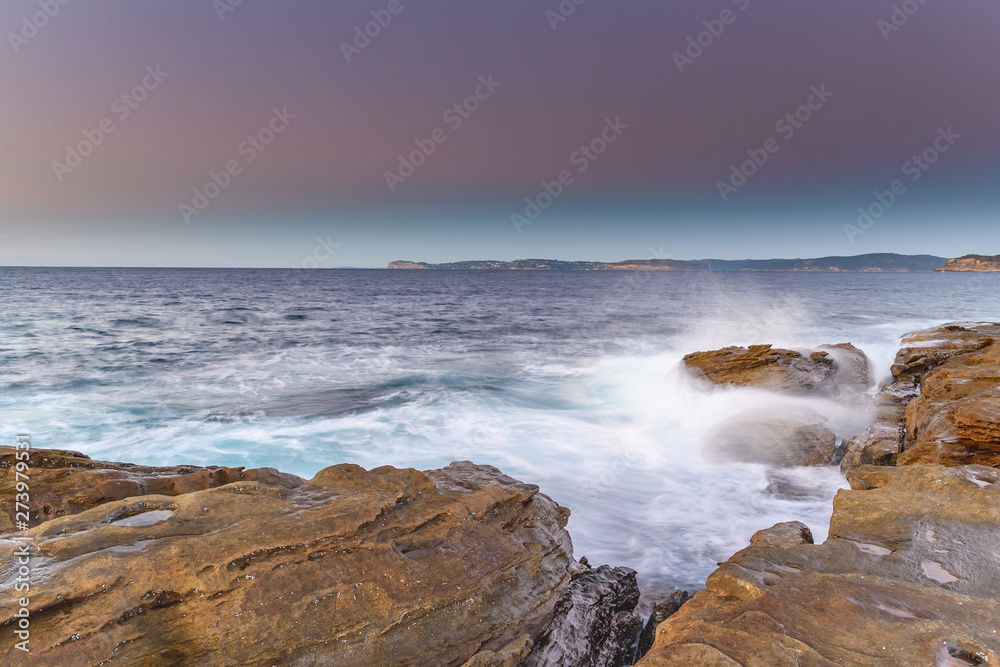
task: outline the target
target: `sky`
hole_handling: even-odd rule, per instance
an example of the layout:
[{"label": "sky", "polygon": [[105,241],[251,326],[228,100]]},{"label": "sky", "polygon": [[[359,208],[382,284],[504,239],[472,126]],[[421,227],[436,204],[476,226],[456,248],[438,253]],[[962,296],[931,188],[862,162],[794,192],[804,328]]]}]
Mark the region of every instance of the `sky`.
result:
[{"label": "sky", "polygon": [[811,257],[886,252],[951,256],[1000,253],[1000,5],[994,0],[842,0],[838,2],[535,0],[495,2],[396,0],[177,0],[141,3],[128,0],[4,0],[0,7],[0,265],[327,267],[384,267],[388,262],[536,258],[587,260]]}]

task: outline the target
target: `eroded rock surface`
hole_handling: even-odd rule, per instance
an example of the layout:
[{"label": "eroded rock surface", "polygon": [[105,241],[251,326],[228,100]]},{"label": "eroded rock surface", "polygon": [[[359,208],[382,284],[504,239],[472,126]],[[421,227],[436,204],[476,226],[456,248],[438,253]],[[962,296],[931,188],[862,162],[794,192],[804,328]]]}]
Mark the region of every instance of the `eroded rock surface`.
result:
[{"label": "eroded rock surface", "polygon": [[825,345],[807,354],[792,350],[776,349],[769,345],[756,345],[748,347],[731,347],[714,351],[689,354],[684,359],[684,364],[693,375],[716,384],[753,387],[791,394],[827,396],[846,399],[855,398],[867,390],[870,372],[867,357],[852,344]]},{"label": "eroded rock surface", "polygon": [[[31,525],[66,515],[76,514],[110,501],[145,495],[161,495],[174,496],[242,481],[258,481],[293,488],[304,483],[304,479],[268,468],[249,470],[243,468],[184,466],[154,468],[125,463],[95,461],[80,452],[58,450],[34,450],[31,456]],[[16,452],[12,447],[0,447],[0,534],[14,530],[15,509],[14,504],[16,480]]]},{"label": "eroded rock surface", "polygon": [[[0,535],[0,632],[12,637],[16,598],[12,592],[19,548],[30,545],[32,561],[30,656],[5,641],[0,650],[4,665],[283,665],[402,666],[517,665],[538,640],[552,636],[553,619],[576,600],[602,597],[611,580],[588,582],[590,570],[574,561],[566,524],[569,512],[531,486],[507,477],[494,468],[461,463],[431,472],[380,468],[369,472],[347,464],[323,470],[307,483],[283,485],[281,476],[259,481],[241,480],[213,488],[114,499],[86,508],[56,501],[56,491],[74,494],[73,483],[43,491],[54,495],[49,502],[68,511],[24,532]],[[95,463],[77,455],[35,451],[32,460],[62,461],[77,480],[97,480],[128,472],[139,491],[159,483],[160,471],[148,471],[148,480],[135,468]],[[586,618],[593,628],[609,628],[604,645],[590,652],[613,652],[634,601],[628,591]],[[33,486],[42,494],[45,483],[33,479]],[[46,469],[58,478],[60,469],[53,464]],[[86,503],[98,502],[88,491]]]},{"label": "eroded rock surface", "polygon": [[906,336],[892,368],[893,380],[883,388],[877,399],[877,420],[865,434],[851,440],[842,466],[844,470],[865,464],[886,465],[918,463],[940,463],[946,465],[978,464],[1000,466],[1000,325],[983,323],[959,323]]}]

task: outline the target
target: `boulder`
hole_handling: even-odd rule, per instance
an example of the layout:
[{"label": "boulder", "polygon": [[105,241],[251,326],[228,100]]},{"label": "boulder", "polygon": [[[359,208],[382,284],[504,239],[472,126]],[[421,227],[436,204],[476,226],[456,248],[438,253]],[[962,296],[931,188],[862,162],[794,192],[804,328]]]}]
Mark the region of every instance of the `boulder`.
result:
[{"label": "boulder", "polygon": [[836,434],[827,419],[809,410],[799,409],[771,415],[754,411],[743,413],[725,421],[709,439],[708,446],[709,457],[717,461],[767,464],[781,467],[823,465],[830,462],[836,451]]},{"label": "boulder", "polygon": [[796,395],[817,395],[838,398],[856,398],[867,390],[870,372],[867,356],[851,344],[823,346],[806,354],[788,349],[775,349],[770,345],[756,345],[748,347],[730,347],[714,351],[689,354],[684,359],[685,367],[695,376],[716,384],[759,388]]},{"label": "boulder", "polygon": [[[30,655],[15,649],[13,640],[0,645],[4,665],[238,665],[437,666],[521,664],[532,645],[544,640],[547,651],[559,651],[554,621],[564,616],[584,620],[590,629],[607,628],[598,646],[587,646],[585,636],[573,636],[572,655],[611,655],[629,648],[621,645],[635,602],[634,573],[599,569],[596,573],[575,562],[565,526],[569,512],[538,491],[489,467],[463,463],[428,472],[342,465],[323,470],[307,483],[287,485],[278,473],[196,490],[108,499],[85,508],[58,499],[56,490],[74,496],[73,480],[92,481],[90,475],[132,473],[135,489],[164,480],[161,470],[91,462],[81,456],[35,450],[32,461],[48,462],[32,474],[33,492],[50,494],[47,502],[69,510],[25,531],[0,535],[0,632],[12,636],[19,601],[13,590],[20,552],[27,548],[31,554]],[[66,471],[70,481],[50,490],[36,480],[50,474],[55,481]],[[603,601],[584,610],[580,600]]]}]

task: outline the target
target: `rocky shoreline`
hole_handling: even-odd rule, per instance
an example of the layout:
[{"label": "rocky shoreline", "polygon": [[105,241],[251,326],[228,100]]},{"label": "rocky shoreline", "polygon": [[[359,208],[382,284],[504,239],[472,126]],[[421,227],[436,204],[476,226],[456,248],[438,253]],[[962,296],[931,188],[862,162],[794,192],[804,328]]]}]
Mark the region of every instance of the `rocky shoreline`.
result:
[{"label": "rocky shoreline", "polygon": [[[987,665],[1000,658],[1000,324],[957,324],[905,337],[869,430],[837,447],[827,427],[809,415],[743,417],[720,434],[715,454],[728,460],[787,465],[828,465],[839,459],[852,488],[837,495],[828,540],[817,545],[803,524],[787,523],[759,532],[748,547],[722,564],[694,596],[678,591],[642,620],[635,571],[575,559],[566,523],[570,512],[533,487],[492,468],[463,461],[434,472],[336,465],[307,480],[273,470],[187,466],[156,468],[94,461],[76,452],[36,449],[31,456],[32,512],[29,530],[15,532],[16,451],[0,447],[0,633],[4,665],[445,665],[450,667],[732,665]],[[806,354],[763,345],[689,355],[684,364],[706,386],[733,385],[854,402],[864,400],[869,371],[866,357],[851,345],[826,346]],[[14,648],[18,554],[31,550],[30,655]]]}]

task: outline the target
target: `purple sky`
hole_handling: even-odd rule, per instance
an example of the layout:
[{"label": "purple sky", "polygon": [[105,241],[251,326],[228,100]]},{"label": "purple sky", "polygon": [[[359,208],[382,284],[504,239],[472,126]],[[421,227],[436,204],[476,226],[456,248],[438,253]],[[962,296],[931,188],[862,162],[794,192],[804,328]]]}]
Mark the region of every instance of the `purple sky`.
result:
[{"label": "purple sky", "polygon": [[[5,0],[0,10],[4,42],[0,50],[0,264],[292,266],[311,254],[320,240],[338,247],[326,265],[381,266],[392,259],[445,260],[530,257],[588,259],[810,256],[889,251],[950,255],[1000,252],[1000,71],[1000,5],[994,0],[898,2],[916,11],[892,29],[893,1],[783,2],[756,0],[651,3],[589,0],[552,28],[559,1],[431,2],[400,0],[389,24],[347,63],[342,44],[391,2],[357,0],[278,2],[247,0],[221,16],[211,0],[173,0],[161,3]],[[511,219],[564,170],[573,174],[559,198],[532,223],[518,228]],[[723,202],[718,183],[772,137],[779,149]],[[446,140],[391,192],[385,174],[438,129]],[[861,234],[845,229],[898,179],[906,191]],[[815,85],[833,94],[787,137],[775,122],[807,102]],[[913,181],[904,164],[933,146],[940,128],[960,137]],[[609,117],[629,126],[594,160],[574,152],[599,137]],[[675,56],[719,17],[710,44],[679,71]],[[232,162],[234,175],[201,212],[196,194]],[[245,141],[271,124],[274,108],[288,113],[264,151]],[[66,148],[88,141],[84,132],[101,142],[74,167]],[[444,113],[477,91],[474,111]],[[480,76],[501,84],[487,98]]]}]

